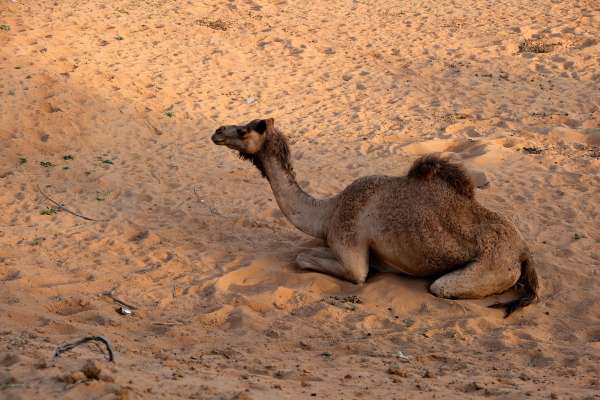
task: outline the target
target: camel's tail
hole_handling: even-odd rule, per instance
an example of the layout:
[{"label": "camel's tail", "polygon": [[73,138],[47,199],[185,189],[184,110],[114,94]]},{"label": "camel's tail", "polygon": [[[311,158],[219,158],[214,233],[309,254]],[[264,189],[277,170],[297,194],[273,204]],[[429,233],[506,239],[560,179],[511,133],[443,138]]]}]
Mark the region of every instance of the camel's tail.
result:
[{"label": "camel's tail", "polygon": [[469,198],[474,198],[474,186],[471,180],[462,167],[447,160],[434,155],[426,155],[416,160],[413,164],[408,173],[408,177],[423,180],[439,179],[444,181],[453,188],[456,192]]},{"label": "camel's tail", "polygon": [[539,296],[539,283],[538,278],[531,255],[526,254],[522,263],[521,275],[516,285],[522,292],[521,297],[512,301],[494,304],[489,307],[494,308],[505,308],[505,318],[515,311],[536,302]]}]

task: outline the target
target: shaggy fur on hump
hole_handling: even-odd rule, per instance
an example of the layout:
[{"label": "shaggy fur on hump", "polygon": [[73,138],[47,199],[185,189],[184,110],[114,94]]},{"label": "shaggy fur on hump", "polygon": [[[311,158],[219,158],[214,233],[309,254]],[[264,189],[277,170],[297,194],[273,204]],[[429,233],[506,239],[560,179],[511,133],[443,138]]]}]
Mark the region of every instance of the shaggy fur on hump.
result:
[{"label": "shaggy fur on hump", "polygon": [[437,156],[431,155],[427,155],[416,160],[413,164],[408,173],[409,178],[424,180],[439,179],[444,181],[452,187],[456,192],[469,198],[474,198],[474,185],[461,166],[450,162]]},{"label": "shaggy fur on hump", "polygon": [[239,152],[239,157],[244,160],[248,160],[261,172],[262,176],[268,179],[264,166],[263,161],[265,158],[270,157],[277,159],[281,166],[290,176],[294,177],[294,173],[291,161],[291,151],[286,137],[277,130],[273,129],[263,133],[267,136],[261,149],[258,153],[254,154]]}]

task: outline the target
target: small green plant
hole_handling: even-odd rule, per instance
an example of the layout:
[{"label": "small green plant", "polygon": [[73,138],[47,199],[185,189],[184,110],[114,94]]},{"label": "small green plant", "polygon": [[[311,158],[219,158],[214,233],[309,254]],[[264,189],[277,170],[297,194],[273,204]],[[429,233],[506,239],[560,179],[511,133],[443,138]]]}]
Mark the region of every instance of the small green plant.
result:
[{"label": "small green plant", "polygon": [[118,41],[124,40],[124,37],[120,35],[116,35],[115,38],[116,40],[120,40]]},{"label": "small green plant", "polygon": [[107,191],[103,192],[97,191],[96,194],[96,200],[99,201],[104,201],[106,198],[110,193],[110,191]]},{"label": "small green plant", "polygon": [[167,111],[166,113],[165,111],[165,116],[166,116],[170,118],[174,116],[174,113],[171,111]]},{"label": "small green plant", "polygon": [[48,168],[53,166],[53,163],[49,161],[41,161],[40,164],[42,167]]},{"label": "small green plant", "polygon": [[20,157],[19,160],[19,164],[21,164],[22,165],[27,163],[27,158],[23,157]]},{"label": "small green plant", "polygon": [[72,155],[68,154],[66,155],[64,155],[63,158],[65,161],[71,160],[74,160],[74,157]]},{"label": "small green plant", "polygon": [[41,244],[45,239],[44,237],[40,237],[33,239],[30,243],[31,246],[36,246]]},{"label": "small green plant", "polygon": [[6,24],[0,24],[0,30],[5,31],[10,31],[10,26]]},{"label": "small green plant", "polygon": [[112,165],[113,163],[113,161],[109,159],[106,159],[102,160],[103,165],[104,164],[107,164]]},{"label": "small green plant", "polygon": [[40,212],[41,215],[52,215],[56,214],[60,211],[58,208],[48,207],[48,208]]}]

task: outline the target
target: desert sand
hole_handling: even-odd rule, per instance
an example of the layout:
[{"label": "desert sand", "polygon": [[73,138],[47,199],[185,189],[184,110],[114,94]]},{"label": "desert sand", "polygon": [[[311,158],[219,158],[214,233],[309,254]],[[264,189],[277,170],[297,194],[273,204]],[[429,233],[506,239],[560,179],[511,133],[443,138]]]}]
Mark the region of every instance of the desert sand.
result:
[{"label": "desert sand", "polygon": [[[389,0],[267,1],[200,1],[0,0],[0,399],[459,399],[485,397],[504,399],[600,399],[600,3],[594,0],[540,1]],[[418,156],[436,151],[464,164],[476,179],[478,201],[512,219],[532,248],[543,288],[540,301],[507,318],[487,305],[516,296],[514,291],[482,300],[451,301],[434,297],[427,291],[429,280],[376,272],[361,287],[319,273],[300,271],[293,261],[300,250],[320,245],[290,225],[277,207],[268,184],[251,165],[208,140],[217,126],[269,117],[290,137],[295,168],[300,184],[315,197],[332,195],[360,176],[372,174],[403,175]],[[115,346],[115,364],[105,361],[101,346],[82,345],[52,360],[57,345],[88,335],[103,335]],[[79,372],[92,359],[102,371],[91,378]],[[118,300],[131,306],[133,315],[120,315]],[[60,209],[49,198],[77,214],[96,220],[90,221]]]}]

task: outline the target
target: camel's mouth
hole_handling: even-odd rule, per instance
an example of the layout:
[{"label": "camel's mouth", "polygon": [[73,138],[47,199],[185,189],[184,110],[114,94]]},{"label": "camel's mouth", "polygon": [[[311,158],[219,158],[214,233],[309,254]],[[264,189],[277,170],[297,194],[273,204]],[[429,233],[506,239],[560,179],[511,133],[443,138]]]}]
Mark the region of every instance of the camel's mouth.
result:
[{"label": "camel's mouth", "polygon": [[219,132],[214,133],[211,138],[214,144],[215,143],[217,145],[224,145],[226,141],[226,140],[223,134]]}]

